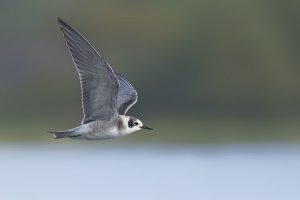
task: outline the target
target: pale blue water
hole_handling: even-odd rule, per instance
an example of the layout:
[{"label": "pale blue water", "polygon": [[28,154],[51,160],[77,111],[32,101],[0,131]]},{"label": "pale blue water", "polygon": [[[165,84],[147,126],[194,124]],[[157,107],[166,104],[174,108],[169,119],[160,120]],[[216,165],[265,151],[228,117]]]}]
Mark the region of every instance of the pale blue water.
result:
[{"label": "pale blue water", "polygon": [[187,199],[224,200],[300,200],[300,144],[278,144],[203,146],[146,146],[142,145],[110,146],[101,147],[101,143],[96,143],[91,146],[69,146],[42,144],[3,144],[0,148],[0,157],[1,161],[0,168],[0,200],[7,200],[103,200],[133,200],[137,199],[148,200],[166,199],[179,200]]}]

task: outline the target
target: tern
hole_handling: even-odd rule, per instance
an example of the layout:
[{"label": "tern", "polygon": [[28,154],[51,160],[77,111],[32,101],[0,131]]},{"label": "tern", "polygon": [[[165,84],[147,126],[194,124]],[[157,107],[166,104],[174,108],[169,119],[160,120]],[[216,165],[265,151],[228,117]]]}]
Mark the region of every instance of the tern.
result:
[{"label": "tern", "polygon": [[142,121],[134,117],[126,115],[127,111],[137,102],[138,97],[137,92],[130,82],[125,77],[118,73],[113,71],[112,67],[108,63],[83,36],[75,29],[58,17],[57,19],[59,27],[63,34],[74,64],[78,72],[81,88],[81,95],[83,114],[84,116],[80,126],[64,131],[50,131],[49,133],[53,134],[55,139],[66,138],[78,139],[97,140],[114,138],[120,136],[124,136],[142,129],[154,130],[153,129],[143,125]]}]

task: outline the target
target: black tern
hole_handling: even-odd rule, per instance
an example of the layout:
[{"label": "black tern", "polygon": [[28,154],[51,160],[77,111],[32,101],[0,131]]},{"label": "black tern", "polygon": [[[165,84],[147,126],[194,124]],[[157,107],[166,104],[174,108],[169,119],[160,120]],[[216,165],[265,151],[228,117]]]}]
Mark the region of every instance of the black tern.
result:
[{"label": "black tern", "polygon": [[82,35],[76,30],[65,22],[60,18],[57,18],[60,30],[62,31],[68,48],[79,76],[81,88],[81,92],[83,113],[84,116],[80,126],[64,131],[50,131],[49,133],[53,134],[55,139],[64,138],[95,140],[114,138],[120,136],[124,136],[142,129],[154,130],[146,126],[138,119],[134,117],[126,115],[127,111],[137,102],[138,97],[137,92],[130,82],[124,77],[118,73],[114,72],[112,68],[108,63]]}]

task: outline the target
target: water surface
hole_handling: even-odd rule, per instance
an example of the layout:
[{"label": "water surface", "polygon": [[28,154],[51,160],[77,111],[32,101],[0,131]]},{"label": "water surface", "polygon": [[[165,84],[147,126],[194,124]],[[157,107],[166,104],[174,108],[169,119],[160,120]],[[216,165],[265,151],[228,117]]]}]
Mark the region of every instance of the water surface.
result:
[{"label": "water surface", "polygon": [[102,147],[97,145],[88,146],[68,145],[69,146],[42,144],[22,144],[3,144],[0,148],[1,165],[0,186],[1,190],[0,199],[7,200],[55,200],[63,200],[67,199],[78,200],[87,199],[91,200],[136,199],[150,200],[157,199],[176,199],[235,200],[263,200],[300,199],[300,192],[299,188],[300,180],[300,144],[268,144],[226,145],[178,146],[133,145],[119,146],[111,146],[107,145]]}]

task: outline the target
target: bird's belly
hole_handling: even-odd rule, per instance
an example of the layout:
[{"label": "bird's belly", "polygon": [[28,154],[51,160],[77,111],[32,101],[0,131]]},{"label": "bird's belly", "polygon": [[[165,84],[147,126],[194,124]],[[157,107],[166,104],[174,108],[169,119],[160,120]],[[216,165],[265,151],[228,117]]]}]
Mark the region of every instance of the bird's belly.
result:
[{"label": "bird's belly", "polygon": [[95,121],[84,125],[77,131],[78,135],[79,136],[73,137],[71,138],[75,139],[79,139],[96,140],[108,139],[117,137],[123,135],[118,131],[117,127],[112,126],[110,127],[106,127],[100,122],[99,124],[99,121]]},{"label": "bird's belly", "polygon": [[94,140],[98,140],[111,139],[116,137],[118,136],[106,133],[89,133],[91,134],[82,135],[82,138],[80,139]]},{"label": "bird's belly", "polygon": [[120,136],[120,135],[117,130],[110,129],[106,130],[103,130],[92,133],[89,133],[81,136],[84,137],[81,139],[94,140],[98,140],[109,139],[114,138]]}]

